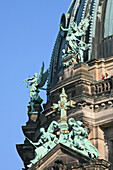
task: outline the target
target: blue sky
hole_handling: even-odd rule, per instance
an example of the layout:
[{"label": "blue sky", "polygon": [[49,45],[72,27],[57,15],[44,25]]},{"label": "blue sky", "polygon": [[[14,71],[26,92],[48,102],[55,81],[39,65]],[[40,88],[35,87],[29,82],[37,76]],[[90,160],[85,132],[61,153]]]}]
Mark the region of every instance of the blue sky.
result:
[{"label": "blue sky", "polygon": [[[32,77],[35,72],[39,73],[41,66],[43,60],[45,63],[45,71],[49,66],[50,59],[55,41],[59,28],[60,20],[62,13],[66,12],[71,2],[71,0],[15,0],[1,0],[0,3],[0,82],[1,80],[0,89],[0,132],[1,130],[0,139],[0,170],[22,170],[23,164],[16,150],[16,144],[22,144],[24,141],[24,136],[21,129],[21,126],[25,125],[28,119],[27,112],[27,107],[29,100],[29,89],[26,88],[26,83],[23,83],[23,80],[29,77],[30,74]],[[46,97],[43,91],[42,95],[45,102],[46,101]]]}]

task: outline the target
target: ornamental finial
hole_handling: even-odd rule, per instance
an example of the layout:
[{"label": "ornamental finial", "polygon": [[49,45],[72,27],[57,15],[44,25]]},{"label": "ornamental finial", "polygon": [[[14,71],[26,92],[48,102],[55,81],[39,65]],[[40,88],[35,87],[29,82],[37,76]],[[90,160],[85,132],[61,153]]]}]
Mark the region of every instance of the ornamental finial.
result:
[{"label": "ornamental finial", "polygon": [[59,109],[57,110],[60,111],[60,127],[59,125],[60,129],[60,133],[67,134],[68,132],[67,117],[67,111],[65,111],[69,108],[67,107],[76,107],[74,105],[76,104],[73,100],[67,101],[67,96],[65,92],[65,90],[66,89],[62,88],[62,93],[60,95],[60,101],[59,99],[58,104],[56,104],[54,103],[52,107],[53,110]]}]

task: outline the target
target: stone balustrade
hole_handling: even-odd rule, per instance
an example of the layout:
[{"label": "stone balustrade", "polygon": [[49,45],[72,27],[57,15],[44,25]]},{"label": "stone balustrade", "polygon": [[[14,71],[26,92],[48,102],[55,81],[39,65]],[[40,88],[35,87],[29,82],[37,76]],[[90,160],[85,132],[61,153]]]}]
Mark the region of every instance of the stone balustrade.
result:
[{"label": "stone balustrade", "polygon": [[100,93],[100,95],[108,93],[109,94],[110,94],[113,87],[113,75],[112,77],[99,81],[94,83],[93,88],[94,86],[93,90],[93,94],[97,95],[98,94],[99,95]]}]

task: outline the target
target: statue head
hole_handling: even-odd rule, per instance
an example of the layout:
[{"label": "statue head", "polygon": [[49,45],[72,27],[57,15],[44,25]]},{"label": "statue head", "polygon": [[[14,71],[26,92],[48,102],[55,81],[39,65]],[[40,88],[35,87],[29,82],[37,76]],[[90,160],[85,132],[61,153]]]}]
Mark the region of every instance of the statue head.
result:
[{"label": "statue head", "polygon": [[44,128],[40,128],[40,133],[42,133],[42,135],[45,131],[45,129]]},{"label": "statue head", "polygon": [[34,77],[37,77],[38,75],[38,73],[36,73],[35,72]]},{"label": "statue head", "polygon": [[58,123],[55,121],[51,122],[53,123],[53,127],[56,128],[58,127]]},{"label": "statue head", "polygon": [[66,50],[64,48],[62,51],[64,55],[66,51]]},{"label": "statue head", "polygon": [[75,118],[71,118],[68,120],[68,124],[71,126],[75,124],[77,122],[73,119]]}]

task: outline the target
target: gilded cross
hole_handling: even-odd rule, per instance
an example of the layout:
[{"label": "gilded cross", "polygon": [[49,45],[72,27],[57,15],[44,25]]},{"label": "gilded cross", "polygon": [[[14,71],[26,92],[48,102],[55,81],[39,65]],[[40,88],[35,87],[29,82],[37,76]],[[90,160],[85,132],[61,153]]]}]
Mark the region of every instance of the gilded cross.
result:
[{"label": "gilded cross", "polygon": [[63,133],[68,133],[67,117],[67,111],[68,107],[75,107],[74,104],[75,106],[75,102],[73,100],[67,101],[67,96],[65,92],[65,90],[66,89],[62,88],[62,93],[60,95],[60,101],[58,101],[58,104],[53,103],[52,109],[53,108],[55,110],[59,109],[57,110],[60,111],[60,132]]}]

